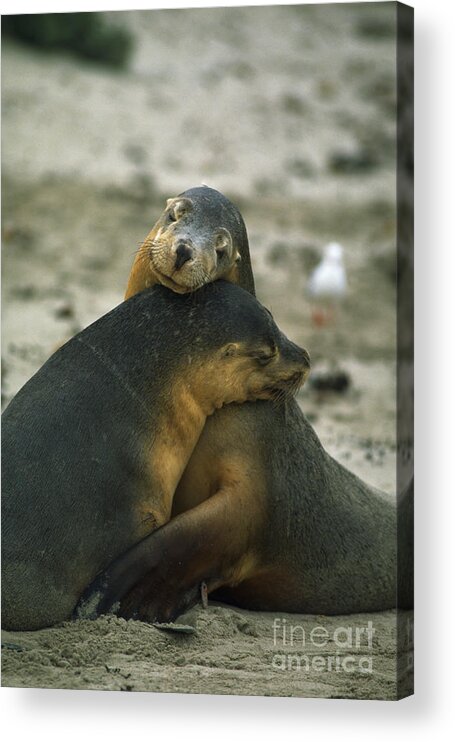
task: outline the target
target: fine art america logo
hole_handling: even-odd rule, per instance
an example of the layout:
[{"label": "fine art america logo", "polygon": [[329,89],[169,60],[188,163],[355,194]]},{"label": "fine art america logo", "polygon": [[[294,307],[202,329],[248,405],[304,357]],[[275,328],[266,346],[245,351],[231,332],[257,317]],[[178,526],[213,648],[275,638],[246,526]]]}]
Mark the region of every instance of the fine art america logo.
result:
[{"label": "fine art america logo", "polygon": [[286,670],[306,672],[338,672],[371,674],[373,670],[373,637],[376,631],[370,619],[365,626],[354,626],[343,625],[328,629],[323,626],[319,625],[307,630],[301,624],[291,624],[284,618],[275,618],[273,624],[273,645],[280,650],[274,653],[272,660],[272,667],[277,670]]}]

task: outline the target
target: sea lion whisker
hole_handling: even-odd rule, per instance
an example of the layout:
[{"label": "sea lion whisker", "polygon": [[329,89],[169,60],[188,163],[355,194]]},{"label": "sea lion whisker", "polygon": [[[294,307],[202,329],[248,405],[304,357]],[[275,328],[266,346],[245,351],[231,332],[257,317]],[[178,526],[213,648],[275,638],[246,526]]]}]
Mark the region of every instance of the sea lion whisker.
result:
[{"label": "sea lion whisker", "polygon": [[130,254],[138,256],[137,257],[136,260],[139,262],[143,260],[145,256],[146,258],[148,254],[149,253],[145,250],[140,248],[132,253]]},{"label": "sea lion whisker", "polygon": [[282,390],[276,389],[272,394],[272,398],[271,396],[272,401],[275,406],[279,406],[282,400]]},{"label": "sea lion whisker", "polygon": [[289,390],[289,397],[295,397],[297,394],[300,388],[301,384],[301,378],[294,380]]},{"label": "sea lion whisker", "polygon": [[151,254],[149,250],[149,249],[145,250],[138,256],[138,261],[140,262],[145,260],[150,259]]},{"label": "sea lion whisker", "polygon": [[142,242],[142,245],[147,246],[148,246],[151,244],[158,243],[158,240],[157,240],[151,236],[147,236]]}]

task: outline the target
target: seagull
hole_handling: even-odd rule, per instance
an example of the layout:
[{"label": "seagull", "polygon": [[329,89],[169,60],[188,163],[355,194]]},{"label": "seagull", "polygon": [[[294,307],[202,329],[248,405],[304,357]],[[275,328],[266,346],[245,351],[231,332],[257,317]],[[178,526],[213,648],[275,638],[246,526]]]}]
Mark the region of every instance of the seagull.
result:
[{"label": "seagull", "polygon": [[[320,329],[334,323],[336,319],[335,307],[344,299],[347,292],[347,284],[346,273],[343,261],[343,247],[335,242],[330,242],[324,249],[323,257],[312,273],[307,284],[307,291],[313,302],[311,316],[314,326]],[[331,332],[325,331],[324,335],[328,343],[325,354],[329,363],[329,368],[325,371],[313,372],[310,385],[318,392],[320,402],[325,392],[345,393],[350,386],[351,382],[349,374],[338,367],[338,360],[336,356],[337,340],[332,328]],[[323,335],[319,334],[319,342]]]},{"label": "seagull", "polygon": [[329,306],[328,311],[324,311],[324,307],[313,308],[312,315],[313,322],[317,326],[322,326],[330,322],[334,317],[333,304],[341,300],[345,297],[347,290],[347,286],[346,273],[343,261],[343,248],[339,243],[331,242],[324,249],[324,254],[322,259],[311,274],[307,284],[307,291],[310,297],[315,301],[321,302]]}]

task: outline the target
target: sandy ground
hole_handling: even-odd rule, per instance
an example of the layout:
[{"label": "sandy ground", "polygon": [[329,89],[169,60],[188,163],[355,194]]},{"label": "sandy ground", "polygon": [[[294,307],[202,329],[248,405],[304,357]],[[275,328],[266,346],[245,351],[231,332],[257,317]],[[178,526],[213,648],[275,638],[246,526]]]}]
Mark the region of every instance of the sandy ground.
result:
[{"label": "sandy ground", "polygon": [[[214,604],[205,611],[200,607],[178,620],[194,626],[193,634],[166,632],[145,624],[112,617],[103,617],[94,622],[78,622],[38,632],[11,633],[3,631],[3,642],[11,642],[3,652],[3,684],[19,686],[118,690],[319,697],[378,698],[395,699],[397,671],[403,680],[402,693],[410,689],[408,664],[411,660],[406,645],[407,633],[403,631],[404,643],[397,661],[395,615],[391,613],[338,617],[320,617],[248,612]],[[366,636],[358,648],[339,648],[348,635],[334,634],[337,629],[367,628],[370,620],[374,631],[370,648]],[[294,627],[294,645],[283,644],[282,635],[273,629],[276,619],[288,622],[287,627]],[[324,648],[317,647],[308,638],[312,629],[322,626],[331,637]],[[328,670],[328,658],[349,658],[346,672],[343,668]],[[305,632],[306,642],[302,647],[302,628]],[[289,641],[289,631],[284,637]]]},{"label": "sandy ground", "polygon": [[[60,343],[120,302],[133,254],[159,214],[166,198],[202,182],[222,190],[239,204],[247,224],[259,298],[270,307],[285,333],[310,350],[316,371],[335,362],[350,374],[352,385],[346,394],[321,397],[307,387],[298,399],[328,450],[365,480],[395,497],[396,438],[395,429],[395,285],[394,281],[395,197],[394,153],[395,69],[392,6],[356,6],[145,12],[125,13],[115,19],[134,29],[138,45],[127,72],[116,73],[63,56],[47,56],[8,41],[2,48],[3,153],[2,224],[2,401],[3,407]],[[341,697],[396,697],[396,616],[391,613],[343,617],[287,616],[288,623],[310,628],[364,627],[370,619],[376,629],[370,655],[373,673],[285,669],[273,665],[275,655],[286,655],[285,647],[274,644],[273,616],[211,605],[207,611],[197,608],[189,619],[197,630],[191,634],[164,633],[152,627],[111,617],[37,632],[4,635],[3,685]],[[350,292],[333,327],[314,328],[304,285],[326,242],[337,239],[345,248]],[[332,641],[324,648],[294,646],[298,654],[347,655]],[[410,681],[406,670],[408,642],[399,660],[405,688]],[[380,32],[371,36],[372,23]]]}]

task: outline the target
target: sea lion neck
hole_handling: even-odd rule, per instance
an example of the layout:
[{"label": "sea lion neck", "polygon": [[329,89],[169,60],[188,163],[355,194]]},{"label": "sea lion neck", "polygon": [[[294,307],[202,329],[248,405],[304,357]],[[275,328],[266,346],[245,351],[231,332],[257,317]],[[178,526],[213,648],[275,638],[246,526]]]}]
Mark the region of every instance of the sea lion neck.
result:
[{"label": "sea lion neck", "polygon": [[164,523],[169,519],[171,511],[173,494],[191,456],[204,427],[207,417],[204,409],[191,390],[191,386],[184,382],[176,380],[172,387],[172,393],[167,395],[156,421],[156,429],[153,441],[153,453],[150,459],[150,469],[157,488],[162,494],[163,511],[161,517]]}]

